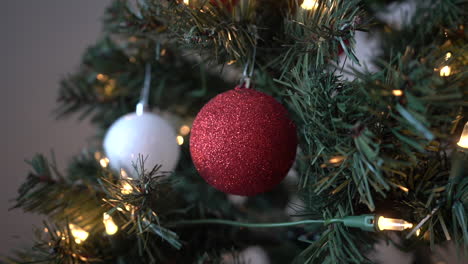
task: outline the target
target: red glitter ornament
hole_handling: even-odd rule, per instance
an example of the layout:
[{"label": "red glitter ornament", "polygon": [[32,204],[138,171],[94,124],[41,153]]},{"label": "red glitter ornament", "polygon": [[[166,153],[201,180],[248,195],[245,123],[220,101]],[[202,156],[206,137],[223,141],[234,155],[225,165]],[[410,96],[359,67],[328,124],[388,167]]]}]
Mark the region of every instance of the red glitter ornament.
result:
[{"label": "red glitter ornament", "polygon": [[[341,56],[344,52],[344,50],[341,44],[339,44],[338,47],[338,56]],[[345,42],[344,43],[346,47],[348,47],[350,43],[351,42],[347,39],[343,41]]]},{"label": "red glitter ornament", "polygon": [[288,116],[287,110],[270,95],[250,89],[237,87],[234,89],[220,94],[206,104],[198,114],[193,124],[190,140],[190,150],[193,161],[200,175],[213,187],[226,193],[247,196],[255,195],[270,190],[281,182],[294,162],[297,145],[297,138],[295,125]]},{"label": "red glitter ornament", "polygon": [[221,7],[222,6],[226,7],[228,11],[231,11],[233,7],[237,4],[239,0],[210,0],[210,3],[214,6],[218,7],[219,3],[221,3]]}]

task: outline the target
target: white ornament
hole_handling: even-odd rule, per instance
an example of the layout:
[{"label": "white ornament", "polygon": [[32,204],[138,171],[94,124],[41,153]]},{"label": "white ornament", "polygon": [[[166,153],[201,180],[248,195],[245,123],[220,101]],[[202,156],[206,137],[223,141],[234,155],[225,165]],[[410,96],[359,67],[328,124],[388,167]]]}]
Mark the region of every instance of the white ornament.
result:
[{"label": "white ornament", "polygon": [[161,165],[161,171],[173,171],[177,165],[180,150],[176,140],[176,135],[174,129],[164,120],[156,114],[148,112],[141,112],[139,113],[131,113],[124,116],[117,120],[109,129],[104,139],[104,149],[109,161],[110,166],[117,171],[125,170],[127,174],[136,177],[137,175],[132,164],[137,161],[139,154],[146,158],[144,165],[146,170],[150,170],[156,165]]},{"label": "white ornament", "polygon": [[264,249],[259,246],[251,246],[236,254],[232,254],[232,252],[223,254],[221,263],[224,264],[232,264],[240,262],[242,263],[269,264],[271,263],[269,258],[268,255]]}]

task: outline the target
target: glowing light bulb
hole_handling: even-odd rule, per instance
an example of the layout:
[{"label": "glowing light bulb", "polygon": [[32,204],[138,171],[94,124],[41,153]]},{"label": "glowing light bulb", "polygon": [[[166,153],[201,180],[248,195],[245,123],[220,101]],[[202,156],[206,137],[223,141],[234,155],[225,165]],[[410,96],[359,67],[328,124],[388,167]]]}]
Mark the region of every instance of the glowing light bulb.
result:
[{"label": "glowing light bulb", "polygon": [[181,126],[181,127],[179,131],[181,135],[185,136],[189,134],[191,129],[190,128],[189,126],[185,125]]},{"label": "glowing light bulb", "polygon": [[108,235],[112,235],[116,234],[118,230],[118,226],[115,223],[110,215],[106,213],[104,213],[103,216],[103,222],[105,226],[106,232]]},{"label": "glowing light bulb", "polygon": [[125,204],[125,209],[129,212],[133,212],[134,211],[134,207],[133,206],[129,204]]},{"label": "glowing light bulb", "polygon": [[131,194],[133,191],[133,187],[127,182],[123,182],[121,188],[121,193],[125,195]]},{"label": "glowing light bulb", "polygon": [[106,168],[109,164],[109,160],[106,156],[105,158],[101,158],[100,161],[100,163],[101,167]]},{"label": "glowing light bulb", "polygon": [[421,232],[420,228],[419,230],[418,228],[416,231],[416,236],[420,236]]},{"label": "glowing light bulb", "polygon": [[468,122],[467,122],[464,127],[463,131],[459,141],[457,144],[459,146],[463,148],[467,148],[468,150]]},{"label": "glowing light bulb", "polygon": [[377,225],[379,230],[381,231],[385,230],[402,231],[413,227],[413,224],[401,219],[386,218],[382,216],[380,216]]},{"label": "glowing light bulb", "polygon": [[409,189],[408,188],[401,185],[397,185],[398,189],[399,188],[406,193],[410,192],[409,191]]},{"label": "glowing light bulb", "polygon": [[445,58],[445,60],[449,60],[452,56],[452,53],[451,52],[447,52]]},{"label": "glowing light bulb", "polygon": [[189,5],[189,2],[191,1],[187,0],[183,0],[183,2],[185,5]]},{"label": "glowing light bulb", "polygon": [[177,136],[176,140],[177,140],[178,145],[183,145],[184,141],[184,138],[181,136]]},{"label": "glowing light bulb", "polygon": [[318,2],[315,0],[304,0],[302,4],[301,3],[301,8],[306,9],[304,10],[309,10],[316,9],[318,6]]},{"label": "glowing light bulb", "polygon": [[112,95],[116,87],[116,81],[114,79],[110,79],[104,87],[104,91],[105,95],[110,96]]},{"label": "glowing light bulb", "polygon": [[96,160],[100,160],[102,157],[102,153],[98,151],[94,153],[94,156]]},{"label": "glowing light bulb", "polygon": [[127,172],[122,168],[120,170],[120,174],[122,179],[127,179],[131,180],[132,178],[128,176]]},{"label": "glowing light bulb", "polygon": [[337,164],[342,162],[345,158],[344,156],[337,156],[330,158],[329,163],[333,164]]},{"label": "glowing light bulb", "polygon": [[441,77],[445,77],[450,76],[451,72],[451,68],[448,66],[444,66],[440,71],[440,75]]},{"label": "glowing light bulb", "polygon": [[402,90],[396,89],[397,90],[392,90],[392,94],[395,96],[399,97],[403,95],[403,91]]},{"label": "glowing light bulb", "polygon": [[69,227],[72,235],[75,239],[75,241],[78,245],[79,244],[83,242],[88,238],[89,234],[88,232],[78,226],[73,224],[69,224]]},{"label": "glowing light bulb", "polygon": [[110,79],[109,78],[107,75],[101,74],[97,74],[96,79],[102,82],[104,82]]}]

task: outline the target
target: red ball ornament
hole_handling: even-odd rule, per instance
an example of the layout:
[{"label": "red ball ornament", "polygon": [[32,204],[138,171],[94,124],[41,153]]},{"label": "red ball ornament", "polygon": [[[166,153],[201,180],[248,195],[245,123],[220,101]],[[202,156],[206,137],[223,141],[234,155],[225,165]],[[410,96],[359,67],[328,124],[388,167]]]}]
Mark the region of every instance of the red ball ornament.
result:
[{"label": "red ball ornament", "polygon": [[213,6],[218,7],[219,7],[219,3],[221,7],[227,7],[225,8],[229,11],[231,11],[233,7],[237,4],[239,0],[210,0],[210,2]]},{"label": "red ball ornament", "polygon": [[[344,54],[344,50],[342,46],[341,45],[340,43],[338,46],[338,56],[342,56],[340,55]],[[343,41],[345,42],[344,43],[346,47],[348,47],[350,43],[351,42],[347,39]]]},{"label": "red ball ornament", "polygon": [[220,94],[207,103],[198,114],[193,124],[190,140],[190,152],[196,168],[205,181],[217,189],[226,193],[247,196],[255,195],[270,190],[281,182],[294,162],[297,145],[296,127],[289,117],[286,109],[270,95],[250,89],[238,87],[234,89]]}]

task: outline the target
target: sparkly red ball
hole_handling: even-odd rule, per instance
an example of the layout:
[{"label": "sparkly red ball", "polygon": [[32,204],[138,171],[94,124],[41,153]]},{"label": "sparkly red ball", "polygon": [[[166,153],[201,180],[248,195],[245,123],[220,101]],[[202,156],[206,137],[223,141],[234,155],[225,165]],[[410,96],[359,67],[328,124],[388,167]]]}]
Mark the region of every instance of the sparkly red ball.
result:
[{"label": "sparkly red ball", "polygon": [[281,182],[294,162],[297,145],[296,127],[289,117],[286,109],[272,97],[264,93],[249,89],[237,87],[234,89],[220,94],[207,103],[198,114],[193,124],[190,140],[190,152],[196,168],[205,181],[217,189],[226,193],[247,196],[251,196],[270,190]]},{"label": "sparkly red ball", "polygon": [[[342,56],[340,55],[344,54],[344,50],[342,46],[341,45],[340,43],[338,46],[338,56]],[[348,47],[350,43],[350,40],[346,39],[345,41],[344,39],[344,43],[346,47]]]},{"label": "sparkly red ball", "polygon": [[210,4],[211,3],[214,5],[220,2],[221,3],[224,5],[228,4],[235,5],[236,5],[239,0],[210,0]]},{"label": "sparkly red ball", "polygon": [[219,5],[220,3],[222,8],[223,7],[227,8],[228,11],[231,11],[233,7],[237,4],[239,0],[210,0],[210,3],[214,6],[219,7]]}]

